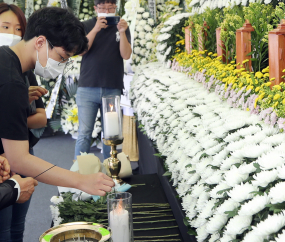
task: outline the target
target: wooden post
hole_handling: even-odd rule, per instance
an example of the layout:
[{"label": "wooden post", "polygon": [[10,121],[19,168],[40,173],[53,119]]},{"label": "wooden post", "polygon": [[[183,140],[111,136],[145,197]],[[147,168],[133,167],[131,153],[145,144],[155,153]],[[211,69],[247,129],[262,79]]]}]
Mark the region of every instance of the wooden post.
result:
[{"label": "wooden post", "polygon": [[221,27],[220,27],[216,29],[216,34],[217,50],[217,54],[218,56],[222,56],[222,59],[223,63],[226,63],[226,54],[224,42],[221,39]]},{"label": "wooden post", "polygon": [[247,55],[251,52],[251,32],[255,30],[254,29],[247,19],[244,25],[240,29],[236,30],[236,61],[237,65],[239,63],[241,64],[237,66],[237,69],[240,69],[243,61],[247,59],[249,59],[249,63],[248,61],[244,66],[247,70],[251,71],[251,56]]},{"label": "wooden post", "polygon": [[205,30],[204,29],[205,28],[209,28],[209,26],[208,26],[206,21],[204,21],[203,25],[203,29],[200,31],[198,35],[198,43],[199,51],[204,51],[205,49],[205,42],[207,38],[207,34]]},{"label": "wooden post", "polygon": [[279,23],[277,28],[269,32],[269,73],[270,79],[273,78],[276,80],[272,81],[272,86],[278,84],[283,81],[281,77],[285,74],[281,71],[285,68],[285,60],[284,56],[285,48],[285,19],[282,19],[280,25]]},{"label": "wooden post", "polygon": [[193,25],[193,21],[189,26],[185,27],[185,48],[188,54],[190,54],[192,49],[193,49],[193,37],[192,33]]}]

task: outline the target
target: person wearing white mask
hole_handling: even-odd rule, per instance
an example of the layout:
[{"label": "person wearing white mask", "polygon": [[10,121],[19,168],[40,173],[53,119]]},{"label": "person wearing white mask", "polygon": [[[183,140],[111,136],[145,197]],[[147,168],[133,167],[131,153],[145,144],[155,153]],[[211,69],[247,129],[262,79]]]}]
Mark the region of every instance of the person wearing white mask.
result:
[{"label": "person wearing white mask", "polygon": [[[116,95],[120,96],[124,87],[123,81],[124,71],[124,66],[123,59],[128,60],[132,54],[131,43],[131,37],[127,22],[122,18],[117,24],[109,25],[106,17],[114,18],[116,11],[116,0],[94,0],[94,8],[98,16],[83,22],[89,43],[88,51],[84,53],[81,64],[80,75],[76,98],[76,102],[78,107],[78,114],[79,124],[78,137],[76,141],[74,160],[81,152],[85,152],[89,153],[91,144],[91,139],[98,110],[100,109],[101,113],[101,123],[103,123],[102,106],[102,96],[111,95]],[[110,157],[110,146],[103,145],[103,151],[104,159]]]},{"label": "person wearing white mask", "polygon": [[[33,148],[40,138],[31,133],[36,129],[43,129],[46,125],[47,120],[44,107],[41,96],[47,93],[47,90],[38,86],[35,76],[32,71],[28,71],[22,74],[29,89],[30,115],[27,119],[28,129],[29,127],[29,152],[33,155]],[[25,32],[26,26],[26,19],[21,9],[13,4],[1,3],[0,6],[0,46],[13,46],[20,42]],[[13,242],[16,241],[22,241],[25,223],[25,219],[30,203],[30,199],[24,203],[16,203],[0,211],[0,217],[5,217],[5,220],[0,220],[0,242],[5,241]],[[4,157],[3,150],[1,147],[0,152]]]},{"label": "person wearing white mask", "polygon": [[[66,170],[52,164],[30,154],[29,153],[29,141],[28,124],[27,119],[30,113],[28,89],[23,74],[28,71],[34,69],[36,74],[46,78],[55,78],[62,73],[64,68],[70,68],[71,62],[70,57],[74,55],[83,53],[88,48],[88,41],[85,35],[83,24],[68,10],[55,7],[47,7],[34,12],[31,16],[28,21],[23,39],[17,44],[11,47],[5,46],[0,47],[0,108],[2,115],[0,115],[0,153],[3,149],[12,171],[28,177],[36,177],[36,180],[49,184],[59,186],[76,188],[93,195],[105,195],[115,185],[111,178],[102,173],[83,175]],[[7,220],[1,216],[4,224]],[[55,161],[57,165],[60,165],[59,161]],[[2,237],[1,233],[0,242]]]}]

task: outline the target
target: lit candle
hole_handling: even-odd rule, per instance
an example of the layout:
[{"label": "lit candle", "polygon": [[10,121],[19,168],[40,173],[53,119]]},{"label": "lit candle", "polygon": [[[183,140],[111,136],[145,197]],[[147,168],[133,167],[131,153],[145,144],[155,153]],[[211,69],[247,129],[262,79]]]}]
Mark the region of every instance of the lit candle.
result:
[{"label": "lit candle", "polygon": [[124,209],[122,205],[121,206],[122,202],[121,200],[118,205],[115,209],[110,212],[110,218],[109,223],[112,233],[112,238],[113,242],[129,242],[129,216],[128,211]]},{"label": "lit candle", "polygon": [[106,138],[107,137],[119,135],[119,120],[117,112],[112,112],[114,106],[110,105],[111,109],[111,112],[106,112],[105,115],[105,130],[104,130]]}]

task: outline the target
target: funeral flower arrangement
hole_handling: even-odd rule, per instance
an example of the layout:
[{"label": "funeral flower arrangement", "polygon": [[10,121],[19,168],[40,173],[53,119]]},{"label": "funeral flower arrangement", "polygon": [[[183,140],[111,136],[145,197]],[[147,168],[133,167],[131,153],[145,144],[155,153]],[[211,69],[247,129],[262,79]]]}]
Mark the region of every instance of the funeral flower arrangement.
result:
[{"label": "funeral flower arrangement", "polygon": [[94,7],[94,5],[93,1],[86,0],[82,0],[80,5],[79,14],[78,16],[81,21],[85,21],[93,17],[94,16],[95,16],[93,5]]},{"label": "funeral flower arrangement", "polygon": [[[190,227],[195,228],[197,242],[208,241],[212,242],[216,241],[225,242],[234,241],[254,242],[275,241],[280,242],[285,240],[285,197],[284,193],[285,181],[285,134],[278,129],[261,121],[259,117],[251,112],[232,107],[223,98],[227,91],[225,82],[215,86],[215,77],[209,78],[202,73],[206,71],[202,69],[190,77],[186,74],[164,68],[158,62],[138,67],[131,89],[131,97],[137,117],[148,137],[154,141],[161,156],[165,161],[170,175],[181,199]],[[179,71],[186,70],[174,61],[172,68]],[[237,94],[229,91],[227,95],[233,97]],[[191,67],[187,66],[187,73],[191,71]],[[203,61],[198,58],[197,63]],[[246,95],[241,92],[237,95]],[[224,93],[222,97],[220,92]]]},{"label": "funeral flower arrangement", "polygon": [[152,49],[154,48],[153,39],[153,33],[154,21],[150,16],[149,12],[144,9],[146,8],[140,7],[137,9],[136,22],[134,34],[134,42],[133,46],[132,63],[132,68],[134,71],[137,65],[141,64],[145,64],[152,59]]},{"label": "funeral flower arrangement", "polygon": [[160,34],[157,38],[158,43],[156,47],[157,53],[157,58],[160,62],[164,62],[170,59],[177,52],[184,50],[184,45],[185,39],[184,34],[182,30],[182,26],[183,28],[187,19],[191,14],[189,13],[180,13],[182,14],[177,14],[171,17],[165,22],[164,23],[163,28],[160,29]]},{"label": "funeral flower arrangement", "polygon": [[[78,109],[74,98],[72,98],[68,101],[65,101],[61,115],[61,126],[66,135],[67,133],[71,134],[73,138],[77,138],[78,134],[79,123],[78,116]],[[102,131],[101,125],[100,112],[99,110],[94,124],[94,129],[92,133],[92,138],[98,139],[99,142],[101,138],[101,129]]]}]

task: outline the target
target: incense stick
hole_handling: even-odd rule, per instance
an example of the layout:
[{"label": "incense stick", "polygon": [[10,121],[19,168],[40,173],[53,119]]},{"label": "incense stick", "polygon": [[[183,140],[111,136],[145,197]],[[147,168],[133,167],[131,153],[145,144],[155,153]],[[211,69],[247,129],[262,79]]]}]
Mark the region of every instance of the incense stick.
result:
[{"label": "incense stick", "polygon": [[56,166],[57,165],[53,165],[53,166],[49,168],[41,173],[34,177],[34,179],[46,172]]}]

